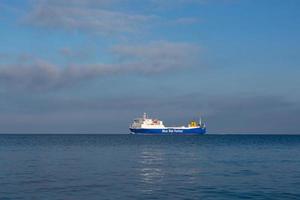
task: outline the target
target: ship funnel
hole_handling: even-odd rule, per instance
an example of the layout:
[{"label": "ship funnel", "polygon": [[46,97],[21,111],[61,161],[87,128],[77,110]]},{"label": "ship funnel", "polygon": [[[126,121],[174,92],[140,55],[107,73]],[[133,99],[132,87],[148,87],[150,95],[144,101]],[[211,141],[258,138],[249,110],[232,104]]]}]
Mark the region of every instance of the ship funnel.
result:
[{"label": "ship funnel", "polygon": [[143,115],[143,119],[147,119],[147,114],[145,112]]}]

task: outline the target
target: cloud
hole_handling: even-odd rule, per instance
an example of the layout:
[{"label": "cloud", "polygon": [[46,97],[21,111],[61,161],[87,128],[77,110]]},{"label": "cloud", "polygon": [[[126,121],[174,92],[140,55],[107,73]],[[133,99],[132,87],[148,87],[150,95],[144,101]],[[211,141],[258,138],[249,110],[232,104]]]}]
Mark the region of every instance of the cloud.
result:
[{"label": "cloud", "polygon": [[[77,64],[71,63],[65,66],[51,63],[47,61],[32,57],[26,55],[26,62],[23,60],[19,62],[11,64],[4,64],[0,65],[0,81],[3,86],[13,88],[27,88],[37,90],[51,89],[71,86],[79,82],[98,78],[104,75],[108,75],[132,73],[142,73],[144,74],[159,73],[170,70],[184,68],[197,64],[197,57],[199,50],[197,46],[186,43],[178,43],[162,41],[157,42],[152,42],[148,44],[140,45],[117,45],[111,48],[112,57],[117,60],[113,63],[103,63]],[[73,51],[68,49],[63,52],[68,54]]]},{"label": "cloud", "polygon": [[[52,0],[46,0],[40,1],[34,0],[31,8],[25,17],[25,22],[30,25],[45,28],[52,28],[63,29],[72,31],[74,30],[92,33],[98,33],[107,36],[111,36],[120,35],[136,33],[145,32],[146,28],[148,34],[155,26],[160,25],[166,26],[174,24],[179,25],[188,25],[198,23],[199,19],[192,17],[181,17],[171,20],[159,14],[155,8],[172,8],[181,7],[182,5],[201,4],[213,1],[211,0],[207,1],[203,0],[192,0],[184,1],[178,0],[172,1],[166,0],[162,1],[150,0],[141,1],[135,0],[114,0],[110,1],[106,0],[102,0],[98,1],[94,0],[87,0],[83,1],[77,0],[64,1]],[[145,7],[151,11],[143,12],[137,8],[145,8]]]},{"label": "cloud", "polygon": [[118,1],[96,1],[92,0],[82,1],[75,0],[69,1],[51,1],[46,0],[44,1],[35,1],[33,8],[26,17],[26,22],[32,25],[40,27],[62,28],[68,30],[72,30],[89,31],[106,35],[112,35],[120,33],[132,33],[136,32],[143,27],[144,24],[156,17],[138,14],[128,13],[113,8],[112,5]]},{"label": "cloud", "polygon": [[0,67],[0,80],[1,84],[7,88],[14,89],[12,88],[23,89],[29,89],[37,91],[39,90],[69,86],[74,83],[78,82],[82,80],[90,79],[101,74],[115,70],[108,65],[101,65],[101,64],[86,66],[80,66],[74,65],[62,67],[58,65],[53,64],[43,60],[38,59],[24,64],[20,63],[16,64],[5,65]]},{"label": "cloud", "polygon": [[213,3],[233,3],[241,0],[149,0],[151,6],[157,9],[163,10],[168,9],[182,9],[182,6],[194,6],[205,5]]},{"label": "cloud", "polygon": [[112,51],[120,61],[129,66],[133,69],[145,72],[158,72],[170,69],[191,67],[192,65],[196,65],[199,60],[199,47],[195,45],[187,43],[178,43],[163,41],[157,41],[144,45],[117,45],[112,48]]}]

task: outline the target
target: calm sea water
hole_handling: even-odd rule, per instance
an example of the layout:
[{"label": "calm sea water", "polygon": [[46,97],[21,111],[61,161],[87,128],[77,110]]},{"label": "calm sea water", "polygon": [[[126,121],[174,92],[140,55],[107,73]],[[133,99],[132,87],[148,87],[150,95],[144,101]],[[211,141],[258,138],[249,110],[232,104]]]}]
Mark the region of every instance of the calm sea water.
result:
[{"label": "calm sea water", "polygon": [[300,136],[260,135],[215,135],[193,136],[146,136],[124,135],[0,135],[0,199],[30,199],[45,200],[49,199],[76,200],[117,199],[123,200],[132,199],[279,199],[300,199]]}]

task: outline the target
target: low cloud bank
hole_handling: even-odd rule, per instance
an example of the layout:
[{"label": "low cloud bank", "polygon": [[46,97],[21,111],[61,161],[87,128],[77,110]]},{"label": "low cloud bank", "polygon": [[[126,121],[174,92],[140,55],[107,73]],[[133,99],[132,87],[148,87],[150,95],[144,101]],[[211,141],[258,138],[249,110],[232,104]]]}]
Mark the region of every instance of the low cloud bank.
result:
[{"label": "low cloud bank", "polygon": [[[1,110],[3,111],[0,115],[0,132],[26,132],[30,131],[35,132],[41,131],[48,132],[75,132],[79,130],[83,133],[128,133],[128,126],[132,119],[139,116],[146,111],[151,117],[158,117],[165,121],[165,125],[184,125],[191,119],[198,119],[200,112],[207,125],[209,133],[265,133],[300,134],[298,120],[300,117],[300,103],[289,101],[283,97],[277,96],[265,96],[223,97],[203,96],[203,94],[196,93],[191,95],[173,96],[157,98],[144,96],[136,97],[123,97],[122,99],[115,97],[102,97],[90,99],[58,97],[43,97],[26,100],[19,100],[19,102],[12,102],[6,99],[6,104],[0,105]],[[17,100],[14,96],[13,101]]]},{"label": "low cloud bank", "polygon": [[109,75],[129,73],[142,73],[144,74],[159,73],[170,70],[190,67],[197,64],[197,57],[199,53],[198,47],[194,45],[186,43],[175,43],[162,41],[141,45],[117,45],[111,48],[112,57],[116,60],[114,64],[108,63],[74,64],[68,64],[67,66],[63,66],[39,59],[35,58],[31,58],[25,62],[19,62],[11,64],[4,64],[0,65],[0,81],[3,87],[10,87],[36,89],[46,89],[64,87],[72,85],[75,83],[100,77],[104,75]]}]

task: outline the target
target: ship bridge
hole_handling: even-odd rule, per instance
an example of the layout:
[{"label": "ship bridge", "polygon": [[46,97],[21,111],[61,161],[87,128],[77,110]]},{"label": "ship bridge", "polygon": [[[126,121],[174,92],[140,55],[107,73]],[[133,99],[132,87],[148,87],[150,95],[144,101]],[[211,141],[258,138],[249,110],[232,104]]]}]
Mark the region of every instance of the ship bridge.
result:
[{"label": "ship bridge", "polygon": [[145,112],[142,118],[138,118],[134,119],[134,120],[131,126],[133,128],[163,128],[166,126],[164,126],[162,121],[157,119],[152,119],[147,117],[146,113]]}]

